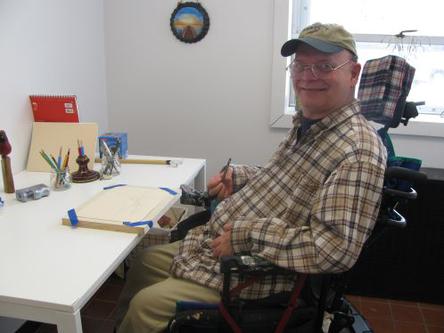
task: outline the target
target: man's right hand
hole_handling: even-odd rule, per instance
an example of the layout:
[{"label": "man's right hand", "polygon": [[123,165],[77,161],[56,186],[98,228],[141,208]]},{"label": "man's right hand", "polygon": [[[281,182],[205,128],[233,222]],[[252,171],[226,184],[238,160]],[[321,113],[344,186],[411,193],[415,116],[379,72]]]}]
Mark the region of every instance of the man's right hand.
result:
[{"label": "man's right hand", "polygon": [[225,179],[222,180],[224,172],[221,172],[210,179],[207,185],[208,191],[210,197],[217,197],[218,200],[221,201],[229,196],[233,193],[233,169],[229,166],[225,175]]}]

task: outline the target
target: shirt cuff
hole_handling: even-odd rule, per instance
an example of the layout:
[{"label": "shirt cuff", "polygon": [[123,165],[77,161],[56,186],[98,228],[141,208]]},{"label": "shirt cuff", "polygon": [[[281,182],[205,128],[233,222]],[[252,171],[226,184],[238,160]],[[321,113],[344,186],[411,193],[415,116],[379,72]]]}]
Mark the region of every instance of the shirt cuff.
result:
[{"label": "shirt cuff", "polygon": [[248,174],[245,169],[245,166],[241,165],[231,165],[231,167],[233,171],[232,175],[233,183],[233,193],[235,193],[241,189],[246,183],[248,180]]}]

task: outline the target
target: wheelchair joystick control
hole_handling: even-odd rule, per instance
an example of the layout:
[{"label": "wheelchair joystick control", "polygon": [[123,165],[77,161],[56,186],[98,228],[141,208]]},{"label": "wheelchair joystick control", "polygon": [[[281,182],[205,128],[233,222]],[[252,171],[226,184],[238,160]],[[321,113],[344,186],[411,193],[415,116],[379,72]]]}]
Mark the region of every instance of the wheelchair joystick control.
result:
[{"label": "wheelchair joystick control", "polygon": [[211,202],[209,195],[207,191],[200,191],[195,189],[188,185],[182,184],[180,188],[182,192],[180,199],[180,203],[186,205],[190,205],[202,207],[206,208],[210,208]]}]

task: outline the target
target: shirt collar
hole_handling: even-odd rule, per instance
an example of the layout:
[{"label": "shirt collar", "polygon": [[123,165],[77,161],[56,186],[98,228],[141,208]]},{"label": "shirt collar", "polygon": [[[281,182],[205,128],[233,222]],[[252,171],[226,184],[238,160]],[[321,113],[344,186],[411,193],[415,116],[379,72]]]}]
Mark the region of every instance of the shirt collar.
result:
[{"label": "shirt collar", "polygon": [[[359,101],[355,99],[352,102],[340,108],[333,111],[325,117],[311,126],[310,132],[315,133],[319,132],[326,129],[334,127],[360,112]],[[294,128],[298,128],[301,124],[302,116],[302,112],[298,111],[293,118],[293,124]]]}]

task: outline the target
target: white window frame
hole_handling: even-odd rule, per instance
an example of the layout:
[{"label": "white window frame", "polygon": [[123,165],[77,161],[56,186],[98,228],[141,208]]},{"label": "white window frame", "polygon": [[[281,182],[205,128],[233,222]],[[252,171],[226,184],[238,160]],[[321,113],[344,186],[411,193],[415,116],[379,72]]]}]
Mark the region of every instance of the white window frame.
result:
[{"label": "white window frame", "polygon": [[[288,76],[285,69],[288,64],[289,59],[281,56],[280,53],[281,46],[294,35],[298,35],[298,31],[291,31],[293,27],[292,20],[292,12],[293,0],[274,0],[273,9],[273,35],[271,93],[270,120],[270,126],[273,128],[285,128],[287,129],[292,127],[292,119],[294,112],[294,108],[289,106],[289,91]],[[397,128],[390,130],[390,133],[402,135],[413,135],[444,138],[444,118],[434,115],[421,114],[411,121],[407,127],[401,125]],[[297,12],[302,14],[298,18],[298,26],[306,26],[305,17],[304,12],[308,11],[307,0],[295,1],[296,6],[299,6]],[[381,36],[358,34],[354,34],[355,39],[364,42],[374,42],[380,41]],[[426,37],[428,41],[433,44],[443,44],[442,37]]]},{"label": "white window frame", "polygon": [[288,77],[285,70],[288,60],[280,55],[280,50],[282,45],[288,40],[291,35],[291,27],[290,23],[292,18],[290,17],[292,12],[292,1],[286,0],[274,0],[273,36],[272,61],[271,94],[270,123],[271,127],[276,128],[291,128],[292,110],[288,108],[289,90]]}]

